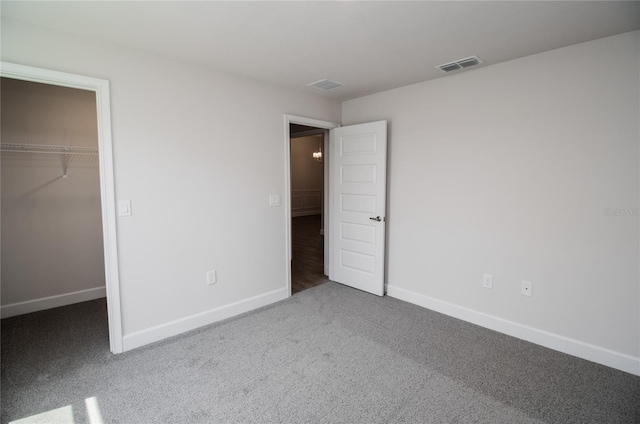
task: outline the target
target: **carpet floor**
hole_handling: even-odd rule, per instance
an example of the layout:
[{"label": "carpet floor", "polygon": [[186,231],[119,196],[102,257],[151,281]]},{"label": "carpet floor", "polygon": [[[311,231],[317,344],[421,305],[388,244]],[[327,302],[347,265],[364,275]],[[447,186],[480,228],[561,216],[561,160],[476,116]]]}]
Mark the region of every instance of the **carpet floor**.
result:
[{"label": "carpet floor", "polygon": [[640,377],[566,355],[394,299],[377,297],[330,282],[301,292],[282,302],[154,344],[119,355],[109,354],[105,303],[103,299],[2,320],[1,371],[1,422],[34,423],[42,422],[107,423],[591,423],[640,423]]}]

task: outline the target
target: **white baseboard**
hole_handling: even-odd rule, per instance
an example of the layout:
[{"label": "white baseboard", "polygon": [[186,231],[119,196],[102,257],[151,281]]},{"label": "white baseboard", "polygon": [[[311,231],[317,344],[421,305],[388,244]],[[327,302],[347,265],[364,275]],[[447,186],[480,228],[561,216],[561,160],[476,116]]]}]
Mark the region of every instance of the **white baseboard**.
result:
[{"label": "white baseboard", "polygon": [[521,339],[555,350],[629,373],[640,376],[640,358],[617,352],[528,326],[437,299],[391,285],[386,285],[387,295],[441,313],[505,334]]},{"label": "white baseboard", "polygon": [[6,318],[38,311],[59,307],[96,299],[106,297],[106,288],[104,286],[95,288],[78,291],[70,293],[53,296],[27,301],[0,306],[0,318]]},{"label": "white baseboard", "polygon": [[210,324],[265,306],[278,301],[285,299],[289,296],[288,289],[285,287],[267,293],[226,305],[156,326],[129,334],[123,337],[123,351],[127,351]]}]

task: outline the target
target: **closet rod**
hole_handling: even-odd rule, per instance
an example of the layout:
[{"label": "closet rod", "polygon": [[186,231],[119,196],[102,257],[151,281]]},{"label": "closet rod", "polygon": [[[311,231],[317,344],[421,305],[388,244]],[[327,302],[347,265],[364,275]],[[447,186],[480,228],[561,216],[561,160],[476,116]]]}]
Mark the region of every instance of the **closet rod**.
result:
[{"label": "closet rod", "polygon": [[98,148],[87,147],[69,146],[48,145],[28,144],[1,143],[1,152],[26,153],[51,154],[78,155],[98,155]]}]

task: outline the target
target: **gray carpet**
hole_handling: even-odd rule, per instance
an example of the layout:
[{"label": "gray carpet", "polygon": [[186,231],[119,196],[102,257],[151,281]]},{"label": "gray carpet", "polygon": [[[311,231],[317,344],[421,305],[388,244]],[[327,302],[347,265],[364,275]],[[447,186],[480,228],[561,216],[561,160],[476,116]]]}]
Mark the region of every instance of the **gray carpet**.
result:
[{"label": "gray carpet", "polygon": [[286,301],[121,355],[109,354],[104,299],[2,320],[1,422],[30,422],[47,421],[46,411],[57,410],[59,417],[72,411],[74,423],[95,422],[96,411],[87,407],[87,398],[95,402],[105,423],[592,423],[640,423],[640,378],[487,330],[389,297],[380,298],[333,283],[327,283],[295,295]]}]

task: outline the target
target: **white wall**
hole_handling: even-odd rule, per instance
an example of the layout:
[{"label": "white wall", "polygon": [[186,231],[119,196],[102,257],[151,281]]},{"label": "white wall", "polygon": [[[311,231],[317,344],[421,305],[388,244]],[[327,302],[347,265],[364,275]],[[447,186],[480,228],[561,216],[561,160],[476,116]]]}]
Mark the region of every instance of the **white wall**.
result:
[{"label": "white wall", "polygon": [[[633,32],[580,44],[344,102],[342,119],[343,125],[389,119],[388,293],[558,348],[566,341],[565,351],[598,359],[640,374],[639,205],[639,32]],[[532,298],[519,295],[521,280],[533,281]],[[481,287],[483,273],[494,274],[493,290]],[[607,216],[608,210],[631,210],[619,216]]]},{"label": "white wall", "polygon": [[[73,303],[78,300],[72,293],[93,289],[94,298],[104,296],[105,282],[98,165],[98,156],[68,156],[67,178],[63,178],[62,157],[57,155],[3,152],[2,157],[2,196],[1,227],[2,269],[1,288],[3,317],[46,308],[50,304],[38,300],[53,296],[62,296],[56,305]],[[95,94],[91,92],[3,78],[1,90],[2,114],[1,134],[3,143],[98,147]]]},{"label": "white wall", "polygon": [[[340,119],[340,104],[334,101],[214,72],[204,68],[141,52],[79,38],[9,20],[2,20],[2,60],[101,78],[110,79],[116,198],[132,200],[132,217],[118,219],[117,229],[125,350],[243,310],[238,305],[257,306],[262,298],[270,301],[286,297],[285,211],[283,207],[269,207],[269,194],[284,195],[285,179],[284,158],[284,113],[332,121]],[[218,284],[206,285],[205,271],[217,269]]]}]

